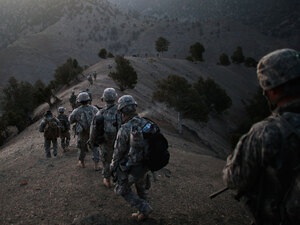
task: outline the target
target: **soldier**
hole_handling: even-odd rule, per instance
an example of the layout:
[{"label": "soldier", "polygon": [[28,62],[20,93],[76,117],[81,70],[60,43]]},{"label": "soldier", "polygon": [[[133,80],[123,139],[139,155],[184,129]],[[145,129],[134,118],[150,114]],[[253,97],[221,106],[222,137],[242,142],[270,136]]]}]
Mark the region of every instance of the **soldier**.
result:
[{"label": "soldier", "polygon": [[71,124],[76,123],[75,128],[76,133],[78,136],[77,142],[77,146],[79,149],[79,159],[78,166],[84,168],[85,166],[84,160],[88,148],[87,146],[87,142],[89,139],[89,135],[90,125],[93,119],[93,118],[98,111],[99,110],[95,107],[88,104],[88,103],[90,99],[88,93],[84,92],[83,92],[78,95],[77,101],[82,105],[73,111],[69,117],[69,120]]},{"label": "soldier", "polygon": [[[118,99],[118,109],[122,114],[124,123],[118,131],[114,147],[114,151],[111,166],[111,171],[115,174],[116,184],[115,190],[116,194],[120,195],[129,203],[133,206],[138,209],[138,213],[133,213],[132,217],[140,221],[148,217],[148,216],[152,211],[152,209],[148,202],[147,193],[147,189],[149,189],[149,185],[147,185],[146,175],[148,170],[142,163],[147,156],[147,147],[139,132],[147,122],[146,120],[138,116],[136,112],[137,103],[131,95],[125,95]],[[132,191],[131,187],[134,183],[138,194],[137,195]],[[139,147],[139,151],[131,151],[134,145]],[[130,151],[133,154],[129,154]]]},{"label": "soldier", "polygon": [[227,187],[238,190],[238,197],[245,201],[246,205],[254,216],[256,225],[293,225],[300,224],[300,179],[299,175],[300,161],[300,61],[299,52],[289,49],[282,49],[273,52],[263,57],[260,61],[257,67],[258,80],[271,107],[273,114],[265,120],[253,125],[249,132],[241,137],[234,151],[227,159],[227,163],[223,171],[224,175],[223,177]]},{"label": "soldier", "polygon": [[96,82],[97,76],[97,72],[95,71],[93,73],[94,79]]},{"label": "soldier", "polygon": [[90,86],[93,85],[93,81],[92,76],[90,73],[87,78],[89,82]]},{"label": "soldier", "polygon": [[50,110],[45,113],[44,118],[41,123],[39,129],[40,132],[44,133],[44,147],[46,154],[46,158],[51,158],[50,147],[52,141],[53,147],[53,155],[56,156],[57,154],[57,138],[59,137],[59,133],[60,121],[56,118],[55,118]]},{"label": "soldier", "polygon": [[63,107],[59,107],[58,110],[59,114],[57,118],[60,121],[61,125],[60,133],[61,145],[63,149],[64,152],[68,151],[68,149],[70,141],[70,124],[68,120],[68,116],[64,114],[65,110],[65,108]]},{"label": "soldier", "polygon": [[89,104],[91,105],[92,101],[92,95],[89,89],[90,88],[86,88],[86,91],[84,92],[88,93],[90,99],[88,103]]},{"label": "soldier", "polygon": [[[111,175],[110,168],[110,164],[112,159],[112,155],[114,150],[114,143],[119,126],[121,124],[121,120],[120,115],[117,111],[117,106],[115,102],[118,96],[114,88],[106,88],[103,93],[101,100],[106,102],[106,106],[97,113],[94,119],[92,124],[90,137],[93,144],[96,145],[100,144],[101,149],[100,153],[103,166],[102,172],[103,180],[104,185],[109,188],[113,185],[112,180],[110,180]],[[95,167],[96,167],[99,161],[99,157],[98,159],[94,157]]]},{"label": "soldier", "polygon": [[75,92],[76,91],[72,90],[72,94],[69,99],[70,104],[73,110],[76,108],[77,108],[77,104],[76,100],[77,98],[75,94]]}]

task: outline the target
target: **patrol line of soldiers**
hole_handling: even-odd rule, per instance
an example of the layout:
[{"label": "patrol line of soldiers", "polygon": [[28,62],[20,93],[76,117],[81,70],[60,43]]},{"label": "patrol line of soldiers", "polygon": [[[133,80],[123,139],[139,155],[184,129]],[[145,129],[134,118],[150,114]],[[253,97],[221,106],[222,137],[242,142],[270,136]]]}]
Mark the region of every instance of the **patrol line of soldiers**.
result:
[{"label": "patrol line of soldiers", "polygon": [[87,77],[87,79],[89,82],[90,87],[92,84],[93,86],[93,77],[95,82],[97,78],[97,73],[98,72],[94,71],[90,73],[89,73]]},{"label": "patrol line of soldiers", "polygon": [[[105,107],[99,110],[97,107],[90,105],[90,95],[86,92],[80,92],[75,101],[81,105],[74,109],[68,118],[69,124],[75,124],[75,131],[77,135],[77,146],[79,150],[78,163],[79,167],[84,168],[86,153],[88,150],[88,145],[93,151],[93,158],[95,165],[95,170],[100,170],[99,162],[101,159],[102,167],[103,184],[108,188],[113,187],[113,180],[115,183],[115,190],[116,194],[120,195],[134,207],[139,211],[131,215],[139,221],[148,217],[152,210],[148,202],[148,190],[150,187],[150,178],[147,174],[148,170],[142,163],[143,159],[140,156],[146,157],[147,146],[143,146],[143,152],[136,152],[137,156],[131,153],[130,158],[140,158],[133,164],[126,164],[129,160],[128,156],[132,142],[130,140],[133,127],[142,129],[148,121],[138,116],[136,112],[137,103],[131,95],[125,95],[120,97],[117,105],[116,102],[118,96],[114,88],[106,88],[103,93],[101,100],[105,102]],[[48,133],[45,128],[50,120],[56,122],[59,128],[62,128],[62,123],[59,119],[54,117],[49,110],[40,126],[40,132]],[[50,155],[49,142],[53,142],[54,155],[56,156],[57,152],[57,143],[56,139],[57,135],[48,138],[45,134],[45,149],[47,157]],[[136,185],[137,195],[131,190],[132,185]],[[132,171],[138,171],[138,173],[132,173]],[[71,95],[76,95],[73,91]]]},{"label": "patrol line of soldiers", "polygon": [[[264,120],[252,126],[249,132],[242,136],[232,154],[228,156],[226,165],[223,171],[223,178],[228,188],[237,190],[237,198],[243,200],[252,214],[256,225],[300,225],[300,219],[300,57],[299,52],[291,49],[281,49],[268,54],[259,61],[257,68],[258,79],[272,110],[272,115]],[[139,158],[139,155],[129,157],[132,138],[131,134],[132,130],[141,127],[145,123],[144,119],[138,116],[136,112],[137,103],[132,96],[126,95],[119,98],[118,105],[114,105],[117,96],[113,88],[104,90],[103,97],[106,104],[105,108],[100,110],[88,104],[89,94],[85,92],[78,94],[78,102],[82,105],[73,111],[69,118],[70,123],[77,122],[78,144],[80,151],[78,165],[84,167],[84,159],[88,141],[95,149],[99,144],[102,151],[104,185],[108,187],[112,184],[110,178],[113,173],[115,180],[115,192],[124,197],[125,200],[139,210],[131,215],[141,221],[153,211],[148,202],[147,191],[150,186],[148,181],[147,170],[140,163],[131,165],[129,158]],[[136,195],[131,188],[134,183],[137,190]],[[87,128],[91,123],[91,129]],[[100,134],[104,130],[104,135]],[[128,169],[129,164],[132,168]]]}]

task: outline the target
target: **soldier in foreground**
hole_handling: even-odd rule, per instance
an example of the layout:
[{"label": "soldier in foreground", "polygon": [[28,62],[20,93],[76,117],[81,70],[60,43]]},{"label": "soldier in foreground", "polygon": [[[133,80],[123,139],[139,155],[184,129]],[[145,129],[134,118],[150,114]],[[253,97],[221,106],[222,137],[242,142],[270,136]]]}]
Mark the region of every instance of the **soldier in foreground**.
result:
[{"label": "soldier in foreground", "polygon": [[70,104],[73,110],[76,108],[77,108],[77,104],[76,100],[77,98],[75,94],[75,92],[76,91],[72,90],[72,94],[69,99]]},{"label": "soldier in foreground", "polygon": [[62,147],[64,152],[68,151],[68,149],[70,141],[70,124],[68,120],[68,117],[65,113],[64,115],[65,109],[64,107],[59,107],[58,110],[59,114],[57,117],[61,124],[60,132],[61,146]]},{"label": "soldier in foreground", "polygon": [[255,225],[293,225],[300,224],[300,116],[300,59],[299,52],[289,49],[283,49],[272,52],[261,59],[257,67],[258,80],[273,111],[271,116],[264,120],[252,126],[249,132],[241,137],[234,151],[227,159],[227,163],[223,171],[224,175],[223,178],[228,187],[232,189],[236,189],[238,193],[238,197],[245,201],[247,207],[253,215],[255,220]]},{"label": "soldier in foreground", "polygon": [[45,113],[44,118],[41,123],[39,129],[40,132],[44,133],[44,147],[46,155],[46,158],[51,158],[51,153],[50,151],[51,143],[52,141],[53,149],[53,155],[56,156],[57,154],[57,138],[59,137],[59,133],[60,121],[56,118],[55,118],[50,110]]},{"label": "soldier in foreground", "polygon": [[88,104],[90,100],[88,93],[84,92],[83,92],[78,95],[77,103],[78,101],[81,105],[81,106],[77,108],[70,114],[69,119],[69,120],[71,124],[76,123],[75,127],[75,131],[78,136],[77,139],[77,146],[79,149],[79,157],[78,166],[84,168],[85,166],[85,156],[88,149],[87,143],[89,139],[90,127],[92,121],[98,110],[97,108]]},{"label": "soldier in foreground", "polygon": [[[97,113],[93,121],[91,129],[90,139],[94,146],[99,144],[101,149],[100,152],[100,157],[102,161],[103,165],[102,172],[103,180],[103,184],[109,189],[113,184],[111,178],[110,165],[114,149],[114,143],[121,120],[119,115],[117,112],[117,106],[115,102],[118,96],[114,88],[106,88],[103,93],[101,100],[106,102],[106,106]],[[95,160],[95,167],[97,163]]]},{"label": "soldier in foreground", "polygon": [[[117,137],[115,143],[113,157],[111,165],[111,171],[115,173],[116,183],[115,192],[123,197],[132,206],[138,209],[138,212],[131,215],[139,221],[140,221],[148,217],[148,216],[152,211],[152,209],[148,202],[147,193],[147,189],[146,174],[149,170],[143,165],[143,161],[147,155],[147,146],[145,146],[143,140],[137,137],[142,133],[139,133],[147,122],[144,118],[139,117],[136,111],[137,104],[133,97],[129,95],[125,95],[118,99],[118,110],[122,113],[123,124],[117,133]],[[137,191],[137,195],[132,191],[131,187],[134,183]],[[137,148],[132,152],[133,145]],[[135,134],[139,134],[136,137]],[[130,151],[133,154],[129,154]]]}]

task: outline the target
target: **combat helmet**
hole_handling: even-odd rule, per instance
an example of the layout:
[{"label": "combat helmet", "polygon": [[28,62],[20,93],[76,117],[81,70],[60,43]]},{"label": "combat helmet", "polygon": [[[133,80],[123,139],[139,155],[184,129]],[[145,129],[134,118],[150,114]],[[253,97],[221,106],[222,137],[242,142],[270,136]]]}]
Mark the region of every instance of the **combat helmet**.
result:
[{"label": "combat helmet", "polygon": [[120,111],[124,108],[128,106],[137,106],[137,103],[131,95],[125,95],[121,97],[118,100],[118,110]]},{"label": "combat helmet", "polygon": [[82,102],[86,102],[90,100],[89,94],[86,92],[82,92],[78,95],[77,100],[77,102],[81,103]]},{"label": "combat helmet", "polygon": [[102,96],[101,99],[102,100],[106,102],[112,102],[117,101],[115,100],[119,97],[118,96],[114,88],[106,88],[104,91]]},{"label": "combat helmet", "polygon": [[48,117],[53,115],[51,111],[49,110],[48,109],[44,115],[46,117]]},{"label": "combat helmet", "polygon": [[263,57],[259,62],[257,68],[257,72],[258,80],[260,85],[263,89],[265,91],[272,89],[299,77],[300,77],[300,57],[299,52],[292,49],[281,49],[270,53]]},{"label": "combat helmet", "polygon": [[58,110],[59,113],[64,113],[65,109],[64,107],[59,107]]}]

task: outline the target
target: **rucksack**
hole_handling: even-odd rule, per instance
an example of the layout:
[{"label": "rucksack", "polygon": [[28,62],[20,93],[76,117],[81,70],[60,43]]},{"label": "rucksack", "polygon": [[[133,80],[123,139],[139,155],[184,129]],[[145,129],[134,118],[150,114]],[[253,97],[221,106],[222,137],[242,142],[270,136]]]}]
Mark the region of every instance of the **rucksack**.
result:
[{"label": "rucksack", "polygon": [[65,132],[69,130],[68,117],[64,115],[60,115],[57,117],[61,123],[62,127],[61,125],[61,132]]},{"label": "rucksack", "polygon": [[110,113],[106,117],[105,114],[112,107],[110,107],[106,109],[102,109],[95,117],[93,123],[96,129],[93,132],[94,138],[93,136],[93,141],[98,145],[104,143],[105,141],[109,141],[106,139],[113,140],[116,136],[118,129],[119,126],[118,121],[118,114]]},{"label": "rucksack", "polygon": [[144,162],[147,168],[153,172],[161,169],[166,166],[169,162],[170,156],[170,154],[168,150],[168,141],[160,131],[160,129],[157,124],[150,120],[150,119],[142,117],[148,122],[142,127],[142,131],[143,135],[145,141],[147,141],[148,147],[148,155]]},{"label": "rucksack", "polygon": [[46,139],[51,139],[51,140],[55,139],[59,137],[59,129],[58,124],[55,118],[54,118],[50,120],[46,120],[46,125],[44,131],[44,137],[48,138]]}]

